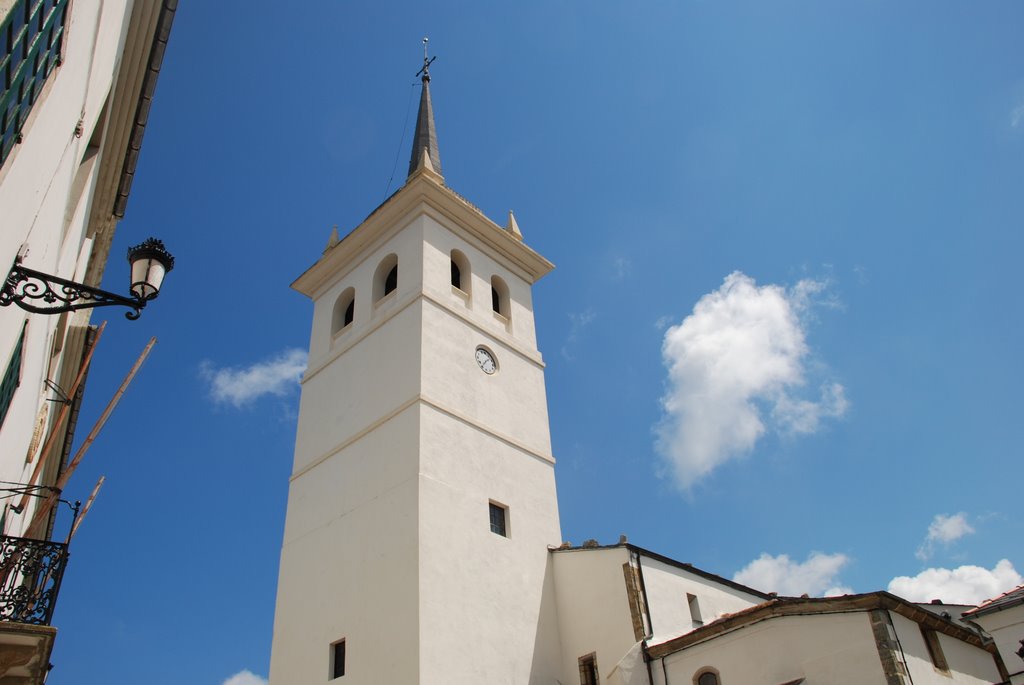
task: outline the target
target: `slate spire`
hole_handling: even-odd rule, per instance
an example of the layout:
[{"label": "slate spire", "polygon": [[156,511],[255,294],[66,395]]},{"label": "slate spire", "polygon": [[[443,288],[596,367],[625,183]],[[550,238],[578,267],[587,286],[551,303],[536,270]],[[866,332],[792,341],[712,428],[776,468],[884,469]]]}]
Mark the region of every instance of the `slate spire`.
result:
[{"label": "slate spire", "polygon": [[436,132],[429,88],[430,77],[429,67],[436,57],[428,59],[427,52],[428,39],[424,37],[424,59],[423,66],[417,75],[421,76],[422,88],[410,159],[409,172],[409,177],[421,166],[424,150],[428,154],[433,170],[441,175],[441,166]]}]

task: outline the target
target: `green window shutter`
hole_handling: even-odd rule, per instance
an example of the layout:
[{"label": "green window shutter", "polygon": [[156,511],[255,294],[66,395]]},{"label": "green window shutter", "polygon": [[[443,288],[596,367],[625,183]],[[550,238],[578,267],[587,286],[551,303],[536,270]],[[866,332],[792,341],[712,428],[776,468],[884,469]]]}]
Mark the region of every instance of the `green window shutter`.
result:
[{"label": "green window shutter", "polygon": [[23,325],[22,331],[8,364],[0,385],[0,426],[2,426],[16,390],[20,384],[23,350],[25,338],[25,326]]},{"label": "green window shutter", "polygon": [[36,102],[49,75],[56,69],[62,58],[63,38],[68,16],[69,0],[15,0],[4,16],[0,17],[0,166],[2,166],[15,146],[20,140],[23,127],[33,106]]}]

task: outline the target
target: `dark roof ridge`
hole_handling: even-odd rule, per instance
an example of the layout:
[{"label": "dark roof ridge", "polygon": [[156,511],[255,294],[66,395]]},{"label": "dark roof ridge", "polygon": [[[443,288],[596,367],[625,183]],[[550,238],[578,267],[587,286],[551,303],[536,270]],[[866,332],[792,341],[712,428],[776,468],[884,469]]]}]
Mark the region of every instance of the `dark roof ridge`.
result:
[{"label": "dark roof ridge", "polygon": [[744,592],[766,599],[772,598],[771,594],[742,584],[727,578],[702,569],[686,562],[682,562],[630,543],[624,543],[626,547],[637,553],[676,567]]},{"label": "dark roof ridge", "polygon": [[774,596],[767,593],[699,568],[689,563],[677,560],[628,542],[621,542],[608,545],[591,545],[550,548],[551,552],[570,552],[624,548],[636,553],[675,567],[746,593],[768,600]]}]

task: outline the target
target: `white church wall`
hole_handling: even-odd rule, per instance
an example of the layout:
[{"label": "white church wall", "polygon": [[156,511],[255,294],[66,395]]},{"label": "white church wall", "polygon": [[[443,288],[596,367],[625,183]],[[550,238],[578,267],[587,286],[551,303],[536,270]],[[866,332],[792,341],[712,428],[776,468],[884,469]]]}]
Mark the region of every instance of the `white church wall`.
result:
[{"label": "white church wall", "polygon": [[[381,233],[375,240],[375,246],[334,274],[329,282],[315,294],[309,351],[309,371],[310,375],[341,354],[350,346],[382,324],[396,308],[408,303],[411,297],[420,292],[422,284],[422,239],[423,221],[422,217],[409,220]],[[379,264],[390,254],[396,255],[398,264],[397,290],[378,302],[374,302],[374,277]],[[354,319],[351,327],[336,335],[331,332],[335,301],[349,286],[355,289],[355,304]]]},{"label": "white church wall", "polygon": [[[648,556],[641,556],[645,588],[653,632],[652,643],[659,643],[688,632],[727,613],[734,613],[761,603],[763,599]],[[688,595],[693,596],[701,618],[699,622],[694,620]]]},{"label": "white church wall", "polygon": [[[421,606],[421,683],[441,684],[483,682],[497,679],[515,683],[550,683],[558,672],[558,639],[550,593],[545,599],[545,588],[550,585],[547,545],[556,544],[560,536],[552,464],[494,438],[484,427],[468,424],[426,404],[421,407],[420,570]],[[507,537],[490,531],[489,507],[492,501],[506,507]]]},{"label": "white church wall", "polygon": [[346,684],[393,682],[418,682],[419,663],[418,508],[418,458],[419,412],[414,405],[291,482],[275,615],[270,684],[283,685],[327,682],[332,642],[346,640]]},{"label": "white church wall", "polygon": [[984,650],[940,633],[936,635],[949,668],[948,673],[938,670],[932,660],[919,624],[894,612],[889,612],[908,670],[915,685],[930,685],[949,684],[951,677],[954,682],[975,685],[1000,682],[1001,678],[992,655]]},{"label": "white church wall", "polygon": [[[423,307],[422,394],[424,398],[470,421],[487,424],[488,429],[546,459],[552,459],[543,369],[534,356],[528,356],[469,321],[453,317],[449,309],[441,307],[431,301],[426,301]],[[481,344],[491,352],[497,363],[497,371],[489,376],[478,367],[474,352]]]},{"label": "white church wall", "polygon": [[[561,672],[552,562],[546,549],[561,542],[542,363],[534,344],[528,284],[514,266],[486,257],[480,240],[453,225],[428,202],[411,202],[400,212],[388,206],[342,245],[316,270],[309,270],[300,288],[315,298],[309,366],[304,376],[280,575],[271,670],[272,685],[323,682],[331,642],[346,639],[346,682],[470,683],[501,676],[517,683],[552,683]],[[498,273],[523,311],[512,316],[530,324],[522,336],[491,313],[490,277]],[[471,299],[451,291],[450,250],[459,249],[470,262]],[[390,254],[398,257],[397,291],[374,303],[374,283]],[[337,332],[336,303],[355,290],[353,322]],[[490,531],[490,502],[507,507],[507,537]],[[498,359],[498,372],[488,375],[477,365],[476,346],[484,345]],[[445,190],[426,185],[427,200],[445,203]],[[405,664],[370,674],[368,664],[393,661]],[[393,625],[402,625],[399,635],[386,632]]]},{"label": "white church wall", "polygon": [[[405,234],[386,243],[316,300],[309,366],[303,379],[295,453],[295,472],[308,467],[363,431],[415,399],[419,391],[420,370],[419,335],[422,309],[414,305],[421,276],[419,256]],[[331,322],[336,296],[351,285],[356,289],[356,314],[352,329],[336,340],[336,349],[326,354],[331,338]],[[370,298],[374,273],[381,259],[393,253],[398,255],[399,276],[397,290],[374,306]]]},{"label": "white church wall", "polygon": [[[470,308],[476,322],[495,336],[503,337],[510,336],[524,349],[536,350],[536,340],[531,285],[522,271],[513,267],[511,263],[496,259],[491,251],[484,251],[478,240],[439,213],[432,212],[425,217],[424,290],[444,302],[451,299],[450,272],[450,255],[453,248],[464,253],[471,266]],[[511,311],[508,325],[492,311],[491,278],[495,274],[509,286]]]},{"label": "white church wall", "polygon": [[[424,218],[424,290],[429,297],[424,306],[422,333],[422,393],[424,397],[469,420],[486,423],[488,429],[546,458],[551,456],[550,434],[542,363],[532,335],[532,312],[523,305],[517,317],[522,321],[529,320],[530,336],[508,334],[491,310],[490,276],[495,272],[503,278],[516,299],[529,305],[529,286],[519,276],[488,258],[467,240],[467,234],[441,225],[432,215]],[[453,294],[450,283],[451,249],[458,249],[466,255],[472,270],[472,307],[469,315],[459,294]],[[477,366],[474,352],[480,344],[484,346],[496,357],[498,369],[493,375],[484,374]],[[528,295],[515,295],[522,290]],[[557,539],[545,543],[557,544]]]},{"label": "white church wall", "polygon": [[416,343],[421,315],[419,307],[407,306],[392,315],[386,324],[377,329],[372,337],[358,340],[348,352],[303,381],[295,454],[294,471],[298,472],[317,462],[415,399],[419,391],[420,359]]},{"label": "white church wall", "polygon": [[635,643],[623,565],[630,561],[627,547],[610,548],[557,551],[552,553],[555,572],[556,601],[562,648],[562,683],[578,683],[580,678],[578,658],[595,652],[600,677],[604,680]]},{"label": "white church wall", "polygon": [[882,685],[886,682],[867,614],[858,613],[784,617],[771,619],[747,626],[655,661],[651,666],[655,685],[690,685],[701,670],[710,668],[719,672],[721,685],[777,685],[804,677],[807,683],[841,683],[845,685]]}]

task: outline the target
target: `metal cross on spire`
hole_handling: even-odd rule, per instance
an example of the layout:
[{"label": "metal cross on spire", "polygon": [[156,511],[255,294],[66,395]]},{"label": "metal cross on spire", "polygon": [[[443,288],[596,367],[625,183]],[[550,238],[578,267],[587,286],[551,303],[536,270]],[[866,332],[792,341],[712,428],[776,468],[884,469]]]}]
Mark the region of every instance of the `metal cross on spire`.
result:
[{"label": "metal cross on spire", "polygon": [[428,58],[428,48],[429,38],[425,37],[422,39],[424,56],[423,61],[423,65],[416,75],[417,76],[422,76],[422,81],[427,82],[430,80],[429,67],[437,57]]}]

